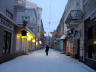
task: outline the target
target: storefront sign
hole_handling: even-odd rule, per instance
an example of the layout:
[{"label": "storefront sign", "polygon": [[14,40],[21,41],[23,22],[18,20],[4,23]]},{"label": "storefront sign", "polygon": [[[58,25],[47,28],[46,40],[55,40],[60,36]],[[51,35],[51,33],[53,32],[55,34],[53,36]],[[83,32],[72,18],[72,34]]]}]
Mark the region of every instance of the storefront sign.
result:
[{"label": "storefront sign", "polygon": [[57,34],[57,32],[50,32],[50,34]]},{"label": "storefront sign", "polygon": [[12,25],[8,22],[3,19],[0,18],[0,25],[8,29],[13,31],[13,25]]},{"label": "storefront sign", "polygon": [[96,41],[94,41],[94,44],[96,44]]}]

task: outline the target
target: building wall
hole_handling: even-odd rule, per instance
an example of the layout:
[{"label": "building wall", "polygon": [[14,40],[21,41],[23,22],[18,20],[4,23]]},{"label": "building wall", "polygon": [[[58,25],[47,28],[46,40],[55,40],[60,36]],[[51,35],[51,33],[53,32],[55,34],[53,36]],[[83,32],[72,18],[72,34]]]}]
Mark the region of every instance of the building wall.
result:
[{"label": "building wall", "polygon": [[85,20],[90,17],[90,13],[95,9],[96,9],[96,0],[87,0],[89,1],[85,0],[84,7],[84,15],[85,19],[84,17]]},{"label": "building wall", "polygon": [[[40,35],[38,32],[38,25],[39,27],[39,33],[41,30],[40,31],[41,25],[41,19],[42,13],[42,9],[40,8],[35,4],[31,2],[27,1],[26,3],[26,7],[34,7],[36,11],[37,15],[37,36],[41,36]],[[40,19],[38,21],[38,14],[40,14]]]},{"label": "building wall", "polygon": [[[96,27],[96,22],[94,20],[90,20],[90,13],[96,9],[96,0],[85,0],[84,5],[84,17],[85,31],[85,63],[92,67],[96,69],[96,65],[95,67],[96,64],[96,60],[95,62],[96,58],[96,54],[95,56],[96,52],[96,48],[95,50],[96,46],[94,43],[94,42],[96,39],[96,33],[95,35],[96,31],[95,29]],[[88,39],[89,35],[88,34],[88,28],[92,27],[93,25],[93,39]],[[89,48],[92,49],[88,46],[92,45],[93,46],[92,50],[93,50],[92,53],[93,51],[92,55],[92,58],[89,57],[90,53],[88,53],[92,51],[91,50],[89,52]]]},{"label": "building wall", "polygon": [[14,25],[14,29],[13,32],[12,37],[11,37],[13,42],[11,42],[12,46],[12,50],[11,53],[15,53],[16,51],[16,27]]},{"label": "building wall", "polygon": [[[66,26],[65,22],[68,16],[72,9],[73,10],[81,10],[83,13],[83,0],[68,0],[68,2],[65,8],[64,15],[65,16],[64,19],[64,34],[66,34],[66,32],[68,29]],[[82,21],[78,26],[76,29],[75,27],[73,28],[80,31],[80,57],[84,56],[83,55],[83,51],[84,39],[83,40],[84,36],[83,25]],[[69,50],[72,52],[70,52],[70,53],[74,54],[72,53],[73,51],[70,50],[72,50],[74,49]],[[83,18],[82,19],[83,21]]]},{"label": "building wall", "polygon": [[23,23],[22,20],[22,16],[29,16],[30,18],[29,22],[28,22],[27,26],[31,26],[35,24],[36,26],[36,16],[33,8],[30,8],[25,11],[27,12],[18,12],[17,15],[17,24],[22,24]]},{"label": "building wall", "polygon": [[[2,15],[4,18],[2,19],[2,17],[0,16],[0,19],[2,19],[3,20],[4,19],[4,22],[8,23],[9,25],[12,25],[12,28],[9,28],[7,24],[6,25],[4,24],[3,25],[0,25],[0,33],[2,33],[0,36],[2,36],[0,37],[1,39],[0,39],[0,42],[2,42],[1,44],[2,44],[1,46],[1,48],[0,48],[1,50],[0,50],[0,65],[2,63],[12,59],[20,55],[22,55],[23,54],[23,52],[18,52],[16,51],[16,29],[17,27],[16,27],[15,22],[16,22],[16,17],[17,17],[17,10],[15,6],[15,0],[9,0],[9,1],[8,0],[7,1],[6,0],[0,0],[0,12],[3,13],[4,15]],[[10,53],[7,54],[2,54],[3,53],[3,43],[5,43],[3,42],[4,41],[4,31],[6,31],[11,33],[11,46],[10,46]],[[8,12],[10,12],[13,15],[13,18],[12,21],[6,17],[6,10],[8,10]],[[8,19],[9,21],[6,20]],[[2,23],[0,22],[0,23]],[[13,22],[12,21],[13,21]],[[14,22],[14,23],[13,22]],[[2,37],[3,36],[3,37]]]},{"label": "building wall", "polygon": [[16,51],[21,51],[22,49],[22,40],[21,35],[17,34],[16,37]]},{"label": "building wall", "polygon": [[1,0],[0,3],[0,11],[4,13],[6,16],[6,10],[8,10],[13,16],[13,21],[17,22],[16,21],[16,19],[17,11],[15,7],[15,0],[9,0],[11,1],[5,0]]},{"label": "building wall", "polygon": [[36,11],[37,7],[37,4],[31,3],[33,2],[26,1],[26,7],[34,7]]},{"label": "building wall", "polygon": [[[42,9],[37,7],[37,35],[40,36],[40,31],[42,31],[41,28],[42,27],[41,24],[41,19],[42,13]],[[39,27],[39,33],[38,30],[38,25]],[[39,15],[39,13],[40,14],[40,18]],[[38,19],[39,16],[39,20]]]}]

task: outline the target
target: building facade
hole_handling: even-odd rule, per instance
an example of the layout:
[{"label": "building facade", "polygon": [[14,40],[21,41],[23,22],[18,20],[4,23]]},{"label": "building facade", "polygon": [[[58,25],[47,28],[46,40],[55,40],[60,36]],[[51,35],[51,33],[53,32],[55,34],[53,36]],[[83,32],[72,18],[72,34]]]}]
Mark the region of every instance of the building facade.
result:
[{"label": "building facade", "polygon": [[84,36],[85,46],[84,44],[85,48],[84,50],[85,54],[84,57],[85,55],[85,63],[90,66],[96,69],[96,42],[95,44],[96,40],[96,0],[84,0],[84,21],[83,19],[84,23],[84,27],[85,29],[84,28],[85,38]]},{"label": "building facade", "polygon": [[35,36],[34,35],[36,35],[37,31],[36,29],[37,25],[37,21],[36,23],[37,19],[37,15],[35,9],[36,8],[30,7],[26,7],[26,11],[24,12],[18,12],[17,15],[17,23],[18,25],[22,25],[24,20],[28,21],[27,22],[27,26],[33,33],[32,37],[33,36],[32,40],[30,38],[29,42],[27,39],[27,44],[28,44],[30,45],[25,47],[30,48],[26,51],[34,51],[36,46],[34,45],[36,45],[35,41],[32,41],[34,40],[35,40]]},{"label": "building facade", "polygon": [[37,42],[36,40],[37,45],[37,49],[40,49],[41,45],[40,47],[40,35],[41,37],[40,33],[42,29],[42,21],[41,23],[42,17],[42,8],[39,7],[35,4],[31,2],[27,1],[26,2],[26,7],[34,7],[36,11],[37,15],[37,29],[36,38]]},{"label": "building facade", "polygon": [[64,30],[64,25],[63,27],[64,23],[63,25],[63,19],[62,17],[56,31],[57,32],[56,36],[57,44],[56,42],[57,48],[59,51],[63,51],[63,40],[61,38],[63,34]]},{"label": "building facade", "polygon": [[[26,1],[24,0],[23,1],[20,6],[20,1],[18,0],[19,1],[15,0],[11,0],[9,1],[1,0],[3,1],[0,0],[0,35],[1,33],[0,37],[1,35],[0,40],[1,45],[0,46],[1,46],[0,51],[0,63],[2,63],[9,60],[14,58],[19,55],[22,55],[24,53],[20,52],[16,53],[16,26],[17,28],[16,20],[17,12],[20,11],[25,11],[25,5]],[[22,10],[19,10],[21,9],[17,7],[22,7]]]},{"label": "building facade", "polygon": [[[66,25],[63,25],[67,27],[66,29],[64,26],[64,31],[65,29],[64,33],[65,31],[67,36],[66,47],[66,53],[68,53],[68,55],[72,55],[71,56],[76,58],[80,60],[78,61],[82,61],[83,59],[83,44],[84,40],[83,39],[83,34],[85,34],[80,32],[83,32],[83,21],[82,23],[83,17],[82,18],[83,13],[82,15],[83,11],[83,4],[82,6],[83,1],[81,0],[68,0],[68,2],[66,6],[65,10],[64,14],[65,12],[65,19],[64,17],[65,21],[64,19]],[[78,33],[75,38],[75,32]]]},{"label": "building facade", "polygon": [[[0,46],[1,46],[0,51],[0,63],[2,63],[10,60],[18,56],[23,55],[27,50],[28,52],[29,46],[30,48],[30,43],[27,43],[26,40],[30,38],[28,38],[30,35],[30,37],[34,37],[35,36],[33,32],[27,27],[26,28],[27,23],[26,19],[23,21],[21,25],[18,25],[18,23],[17,18],[18,20],[17,15],[18,12],[22,12],[26,11],[26,6],[25,8],[26,0],[13,0],[7,1],[3,0],[3,1],[0,0],[0,35],[1,33],[0,37],[0,41],[1,45]],[[31,34],[29,35],[27,36],[27,34]]]}]

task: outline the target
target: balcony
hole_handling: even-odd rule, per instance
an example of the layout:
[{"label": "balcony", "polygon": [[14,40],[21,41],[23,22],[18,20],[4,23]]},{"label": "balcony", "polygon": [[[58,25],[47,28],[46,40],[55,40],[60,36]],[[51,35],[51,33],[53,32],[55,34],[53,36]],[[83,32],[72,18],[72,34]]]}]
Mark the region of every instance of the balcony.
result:
[{"label": "balcony", "polygon": [[71,11],[67,18],[65,22],[67,24],[73,25],[77,25],[81,23],[82,19],[82,14],[81,10],[71,10]]},{"label": "balcony", "polygon": [[22,12],[26,11],[26,7],[25,9],[26,4],[26,0],[15,0],[15,7],[16,7],[18,12]]}]

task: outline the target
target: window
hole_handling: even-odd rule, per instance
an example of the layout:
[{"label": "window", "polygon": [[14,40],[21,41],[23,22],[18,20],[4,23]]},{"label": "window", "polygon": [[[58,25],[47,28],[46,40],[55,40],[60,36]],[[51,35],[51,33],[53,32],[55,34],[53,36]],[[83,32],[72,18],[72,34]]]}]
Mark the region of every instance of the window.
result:
[{"label": "window", "polygon": [[93,39],[93,27],[89,27],[91,28],[88,28],[88,39]]},{"label": "window", "polygon": [[88,58],[93,58],[94,60],[94,49],[92,45],[89,45],[88,48]]},{"label": "window", "polygon": [[13,20],[13,16],[7,9],[6,12],[6,16]]},{"label": "window", "polygon": [[38,14],[38,20],[40,20],[40,14]]},{"label": "window", "polygon": [[38,27],[38,34],[39,32],[39,25]]},{"label": "window", "polygon": [[4,36],[3,49],[3,54],[5,54],[10,53],[11,41],[11,33],[10,33],[6,31],[4,31]]},{"label": "window", "polygon": [[25,21],[30,22],[30,17],[28,16],[22,16],[22,22]]}]

